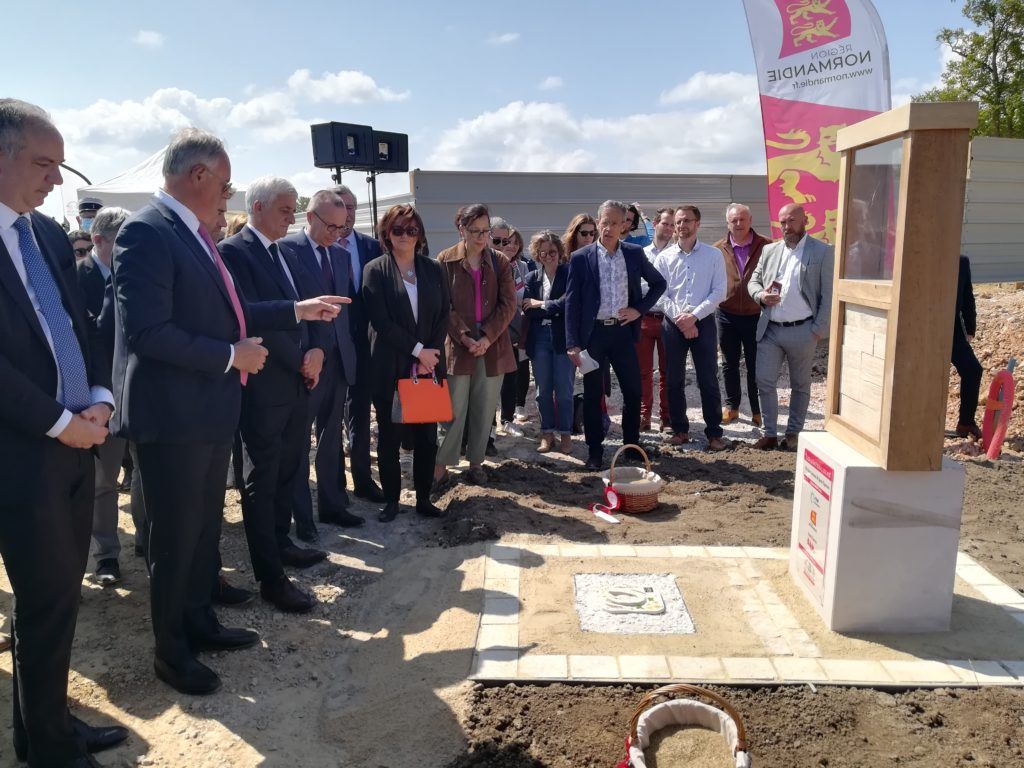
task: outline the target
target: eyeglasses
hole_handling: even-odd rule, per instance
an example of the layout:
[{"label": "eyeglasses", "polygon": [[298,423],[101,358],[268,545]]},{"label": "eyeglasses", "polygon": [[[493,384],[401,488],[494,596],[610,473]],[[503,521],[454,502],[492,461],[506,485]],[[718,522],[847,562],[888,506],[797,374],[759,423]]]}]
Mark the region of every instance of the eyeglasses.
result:
[{"label": "eyeglasses", "polygon": [[231,197],[235,191],[233,184],[230,179],[226,180],[220,177],[207,165],[201,166],[206,169],[216,180],[222,184],[221,192],[224,197]]},{"label": "eyeglasses", "polygon": [[490,233],[490,228],[467,228],[466,231],[469,234],[473,236],[478,236]]},{"label": "eyeglasses", "polygon": [[346,225],[334,225],[327,222],[315,211],[310,211],[325,227],[328,233],[335,237],[346,230]]},{"label": "eyeglasses", "polygon": [[86,247],[82,248],[74,248],[74,254],[78,257],[83,257],[90,253],[92,249],[91,247]]},{"label": "eyeglasses", "polygon": [[584,230],[580,229],[582,230],[578,230],[578,237],[585,237],[589,238],[592,237],[596,237],[596,230]]},{"label": "eyeglasses", "polygon": [[419,236],[421,231],[419,227],[415,225],[409,225],[404,227],[400,225],[393,225],[390,229],[390,233],[392,237],[400,237],[405,236],[414,237],[414,238]]},{"label": "eyeglasses", "polygon": [[513,239],[511,238],[492,237],[492,244],[495,246],[502,247],[507,246],[513,243]]}]

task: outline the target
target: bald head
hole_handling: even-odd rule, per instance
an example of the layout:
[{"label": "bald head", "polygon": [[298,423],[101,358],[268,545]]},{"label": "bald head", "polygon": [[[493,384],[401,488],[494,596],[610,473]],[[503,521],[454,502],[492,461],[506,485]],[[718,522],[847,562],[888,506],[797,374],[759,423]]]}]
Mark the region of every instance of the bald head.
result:
[{"label": "bald head", "polygon": [[795,247],[805,235],[807,218],[802,205],[791,203],[782,207],[779,212],[779,222],[785,242],[791,248]]}]

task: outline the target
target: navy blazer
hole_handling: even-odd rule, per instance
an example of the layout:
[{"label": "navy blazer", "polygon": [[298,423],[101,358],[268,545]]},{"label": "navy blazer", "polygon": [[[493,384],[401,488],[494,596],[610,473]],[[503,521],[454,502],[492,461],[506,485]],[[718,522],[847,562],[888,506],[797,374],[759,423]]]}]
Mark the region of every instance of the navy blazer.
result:
[{"label": "navy blazer", "polygon": [[[546,319],[551,320],[551,328],[554,351],[562,353],[566,351],[565,317],[566,289],[568,278],[568,264],[562,264],[557,267],[548,301],[544,301],[544,307],[523,311],[526,322],[526,336],[525,349],[528,357],[532,358],[535,354],[536,336],[542,329],[542,322]],[[542,278],[543,269],[538,269],[527,274],[525,286],[524,299],[541,299],[543,286]]]},{"label": "navy blazer", "polygon": [[[304,230],[289,234],[278,241],[279,250],[305,271],[314,290],[313,296],[332,294],[351,297],[353,293],[350,282],[351,257],[347,251],[334,244],[328,247],[335,283],[333,292],[327,284],[320,269],[318,256],[314,251]],[[350,326],[352,316],[348,306],[343,306],[340,313],[331,323],[334,333],[330,343],[326,341],[326,362],[330,362],[334,352],[338,351],[344,370],[344,378],[350,386],[356,382],[357,358]]]},{"label": "navy blazer", "polygon": [[[53,439],[45,436],[66,409],[57,399],[58,376],[57,363],[26,289],[4,244],[0,242],[0,407],[0,511],[24,515],[35,502],[29,495],[44,486],[37,476],[46,469],[41,457],[46,442]],[[104,365],[96,353],[99,340],[95,325],[87,321],[82,295],[76,278],[75,258],[66,234],[51,218],[33,212],[30,217],[35,239],[52,273],[81,348],[91,386],[110,387],[110,368]]]},{"label": "navy blazer", "polygon": [[[598,243],[593,243],[572,254],[569,264],[567,296],[565,306],[567,348],[585,349],[588,345],[600,305],[600,277],[598,261]],[[641,316],[650,311],[666,289],[666,280],[650,262],[641,247],[621,241],[620,245],[627,269],[628,306],[638,311]],[[639,319],[628,325],[635,343],[639,338],[640,323]],[[643,294],[641,284],[641,278],[648,283],[648,292]]]},{"label": "navy blazer", "polygon": [[[225,285],[211,255],[177,215],[157,199],[127,219],[116,237],[113,260],[115,311],[114,393],[117,407],[111,425],[116,435],[141,443],[230,443],[239,423],[241,391],[238,369],[227,369],[232,346],[239,338],[239,326]],[[235,285],[244,312],[247,336],[261,336],[265,332],[296,327],[294,304],[291,300],[248,304],[236,278]]]},{"label": "navy blazer", "polygon": [[113,361],[114,332],[112,323],[105,324],[101,323],[101,316],[104,310],[109,280],[105,278],[96,262],[90,255],[78,261],[75,266],[77,281],[84,299],[87,318],[98,330],[101,344],[96,354],[112,371]]},{"label": "navy blazer", "polygon": [[[296,284],[294,288],[283,272],[274,267],[271,255],[253,231],[247,225],[237,234],[220,242],[218,249],[247,299],[260,301],[281,300],[297,301],[302,297],[317,295],[309,275],[295,260],[293,255],[278,251]],[[250,378],[244,394],[255,403],[270,405],[291,403],[305,388],[304,379],[300,371],[305,353],[313,347],[323,348],[328,342],[322,322],[303,322],[289,329],[263,333],[263,344],[268,350],[267,362],[259,374]]]},{"label": "navy blazer", "polygon": [[[369,339],[369,319],[361,294],[361,290],[355,290],[353,285],[351,296],[354,302],[347,308],[351,311],[350,324],[350,330],[361,364],[368,360],[370,350]],[[353,264],[353,269],[358,271],[360,278],[359,285],[364,283],[366,266],[382,254],[382,249],[378,240],[357,231],[353,234],[356,239],[358,251],[358,262]],[[351,258],[355,259],[357,254],[350,254]]]}]

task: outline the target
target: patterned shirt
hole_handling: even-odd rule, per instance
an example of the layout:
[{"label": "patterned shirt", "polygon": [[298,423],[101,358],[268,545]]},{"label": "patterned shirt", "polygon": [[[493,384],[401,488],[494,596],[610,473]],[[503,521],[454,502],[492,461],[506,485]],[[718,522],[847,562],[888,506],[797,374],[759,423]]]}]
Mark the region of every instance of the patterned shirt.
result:
[{"label": "patterned shirt", "polygon": [[627,269],[621,247],[617,247],[614,252],[610,252],[597,242],[601,300],[597,315],[597,319],[617,318],[619,310],[628,307],[628,282]]}]

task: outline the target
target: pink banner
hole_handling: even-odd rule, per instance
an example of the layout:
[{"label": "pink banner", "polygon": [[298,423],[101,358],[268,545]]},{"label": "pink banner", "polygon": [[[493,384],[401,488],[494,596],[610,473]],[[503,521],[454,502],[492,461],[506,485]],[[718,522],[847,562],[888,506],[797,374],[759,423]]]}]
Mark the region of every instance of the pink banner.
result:
[{"label": "pink banner", "polygon": [[768,173],[768,197],[773,237],[781,236],[776,220],[780,209],[790,201],[803,205],[809,217],[808,232],[825,241],[834,244],[837,214],[839,159],[835,146],[837,130],[890,108],[890,84],[887,48],[883,28],[870,0],[744,0],[755,58],[760,93]]},{"label": "pink banner", "polygon": [[793,102],[761,96],[761,105],[765,136],[768,176],[768,195],[773,238],[781,235],[776,219],[779,209],[791,202],[802,204],[808,216],[807,232],[827,243],[834,243],[838,200],[839,156],[835,145],[838,129],[860,121],[876,113],[871,111],[847,109],[803,102]]}]

